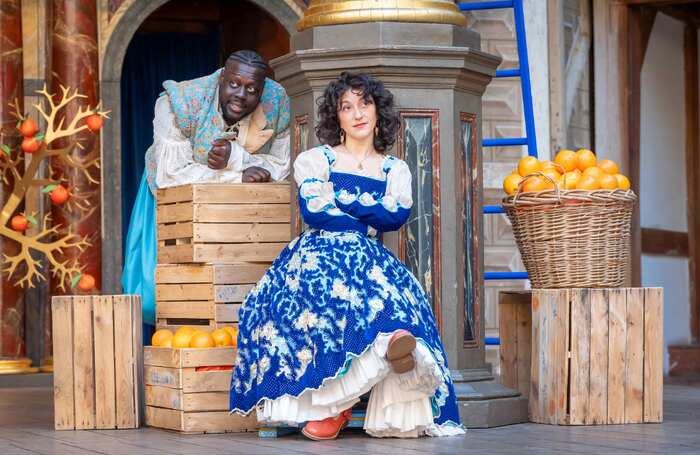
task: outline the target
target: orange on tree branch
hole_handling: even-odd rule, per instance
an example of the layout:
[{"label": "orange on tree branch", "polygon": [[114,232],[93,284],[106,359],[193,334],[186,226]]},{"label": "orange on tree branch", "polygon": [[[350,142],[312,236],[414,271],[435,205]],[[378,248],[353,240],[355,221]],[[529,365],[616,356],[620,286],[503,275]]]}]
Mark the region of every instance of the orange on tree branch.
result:
[{"label": "orange on tree branch", "polygon": [[100,111],[100,103],[93,110],[88,106],[84,108],[80,106],[77,113],[73,117],[68,124],[68,126],[64,127],[65,117],[60,118],[57,125],[56,120],[59,111],[65,107],[72,101],[76,99],[83,99],[88,98],[76,90],[71,94],[70,88],[60,85],[62,93],[59,103],[55,103],[51,95],[47,90],[45,85],[42,90],[37,92],[45,97],[49,105],[50,109],[48,114],[44,111],[44,107],[42,103],[33,105],[46,121],[47,125],[46,131],[43,138],[48,145],[54,141],[61,138],[71,136],[77,133],[89,129],[85,123],[78,127],[79,122],[96,113],[106,118],[109,111]]},{"label": "orange on tree branch", "polygon": [[5,265],[3,272],[11,277],[17,272],[20,265],[25,264],[26,268],[14,285],[21,286],[35,287],[35,281],[47,280],[41,269],[41,260],[34,257],[31,252],[39,253],[47,258],[53,275],[59,278],[59,288],[65,291],[65,285],[71,278],[82,273],[83,268],[75,261],[60,261],[56,258],[67,248],[78,248],[82,253],[90,244],[86,239],[70,232],[54,241],[42,242],[44,238],[57,234],[60,225],[49,227],[50,216],[46,215],[43,220],[41,232],[33,236],[22,235],[4,226],[0,226],[0,234],[19,243],[22,248],[17,255],[4,255],[3,261]]}]

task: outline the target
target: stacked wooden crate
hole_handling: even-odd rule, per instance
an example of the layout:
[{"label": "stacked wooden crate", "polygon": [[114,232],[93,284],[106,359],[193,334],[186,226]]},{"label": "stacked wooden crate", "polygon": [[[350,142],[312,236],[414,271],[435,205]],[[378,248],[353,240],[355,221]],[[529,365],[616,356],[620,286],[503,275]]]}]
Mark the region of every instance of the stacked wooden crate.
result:
[{"label": "stacked wooden crate", "polygon": [[562,425],[589,425],[662,422],[663,415],[663,289],[653,288],[573,289],[537,289],[529,293],[502,293],[500,298],[501,378],[503,383],[519,390],[525,395],[529,388],[529,408],[531,422]]},{"label": "stacked wooden crate", "polygon": [[85,296],[56,296],[52,298],[53,349],[54,365],[53,379],[54,393],[54,417],[56,430],[104,429],[123,429],[138,428],[142,420],[143,360],[141,309],[140,297],[129,295]]},{"label": "stacked wooden crate", "polygon": [[147,346],[144,351],[144,373],[146,406],[146,420],[149,426],[179,431],[185,433],[216,433],[254,431],[257,427],[255,412],[246,417],[229,414],[229,395],[231,376],[231,366],[235,360],[236,350],[232,347],[177,349]]},{"label": "stacked wooden crate", "polygon": [[[290,183],[270,183],[266,184],[195,184],[158,190],[156,215],[158,250],[158,263],[155,274],[157,328],[177,329],[186,326],[212,330],[219,327],[237,325],[239,312],[245,298],[290,239]],[[229,394],[232,368],[236,355],[236,347],[174,349],[148,346],[144,350],[146,419],[147,425],[189,433],[212,433],[250,431],[258,426],[254,415],[244,417],[229,414]]]},{"label": "stacked wooden crate", "polygon": [[160,189],[157,194],[157,214],[158,265],[156,272],[156,314],[158,327],[175,327],[185,325],[201,325],[213,328],[222,325],[236,325],[238,318],[238,310],[246,295],[280,252],[290,240],[290,183],[268,183],[264,184],[199,184]]}]

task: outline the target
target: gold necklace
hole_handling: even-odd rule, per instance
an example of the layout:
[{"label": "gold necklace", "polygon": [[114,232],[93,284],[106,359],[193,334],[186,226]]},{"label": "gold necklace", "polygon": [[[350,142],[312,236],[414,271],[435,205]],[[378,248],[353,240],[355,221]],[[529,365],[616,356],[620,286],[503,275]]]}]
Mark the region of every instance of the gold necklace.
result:
[{"label": "gold necklace", "polygon": [[362,171],[364,170],[363,163],[369,158],[371,154],[371,150],[368,150],[365,154],[364,158],[360,160],[359,160],[348,150],[346,146],[343,146],[344,149],[349,156],[358,163],[358,167],[357,165],[358,170]]}]

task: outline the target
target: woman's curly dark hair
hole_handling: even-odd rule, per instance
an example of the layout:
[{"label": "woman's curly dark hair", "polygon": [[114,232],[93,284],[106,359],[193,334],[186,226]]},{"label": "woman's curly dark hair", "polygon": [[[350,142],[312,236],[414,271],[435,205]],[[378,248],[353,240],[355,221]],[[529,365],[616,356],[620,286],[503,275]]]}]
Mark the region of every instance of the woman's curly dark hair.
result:
[{"label": "woman's curly dark hair", "polygon": [[372,101],[376,108],[377,124],[377,133],[374,138],[374,148],[379,152],[385,152],[395,143],[399,125],[399,118],[394,108],[393,94],[385,88],[383,82],[365,73],[356,73],[344,72],[327,86],[322,97],[318,99],[318,110],[319,122],[316,128],[316,135],[321,143],[333,146],[339,145],[341,141],[340,134],[341,130],[338,117],[339,104],[342,96],[349,89],[362,94],[365,101]]}]

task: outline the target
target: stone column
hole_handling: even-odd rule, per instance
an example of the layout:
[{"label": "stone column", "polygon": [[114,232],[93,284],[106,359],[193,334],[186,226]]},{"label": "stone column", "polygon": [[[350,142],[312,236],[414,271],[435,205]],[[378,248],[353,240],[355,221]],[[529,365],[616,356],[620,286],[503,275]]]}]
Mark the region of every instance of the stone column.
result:
[{"label": "stone column", "polygon": [[384,236],[385,243],[399,255],[422,283],[431,299],[455,382],[462,418],[467,427],[485,427],[527,421],[527,402],[518,392],[504,387],[495,381],[485,360],[483,299],[482,168],[481,133],[482,95],[501,59],[480,51],[480,35],[452,23],[367,22],[316,26],[292,36],[290,53],[272,61],[275,73],[290,95],[293,118],[293,155],[316,144],[314,133],[316,100],[328,83],[343,71],[368,72],[380,78],[393,93],[401,116],[401,132],[393,153],[406,160],[412,170],[414,185],[414,208],[410,220],[400,233]]},{"label": "stone column", "polygon": [[[22,30],[21,23],[21,0],[0,0],[0,143],[9,146],[13,153],[19,153],[19,146],[21,142],[21,136],[16,126],[18,120],[15,114],[15,108],[9,105],[17,101],[20,112],[24,110]],[[12,281],[6,274],[2,274],[0,281],[0,357],[18,358],[26,355],[26,346],[24,338],[25,312],[24,289],[14,286]],[[0,237],[0,254],[15,255],[21,250],[15,241]],[[14,181],[11,174],[7,174],[8,180],[1,185],[2,196],[0,200],[4,204],[7,195],[11,193]],[[23,211],[23,205],[18,210]]]}]

